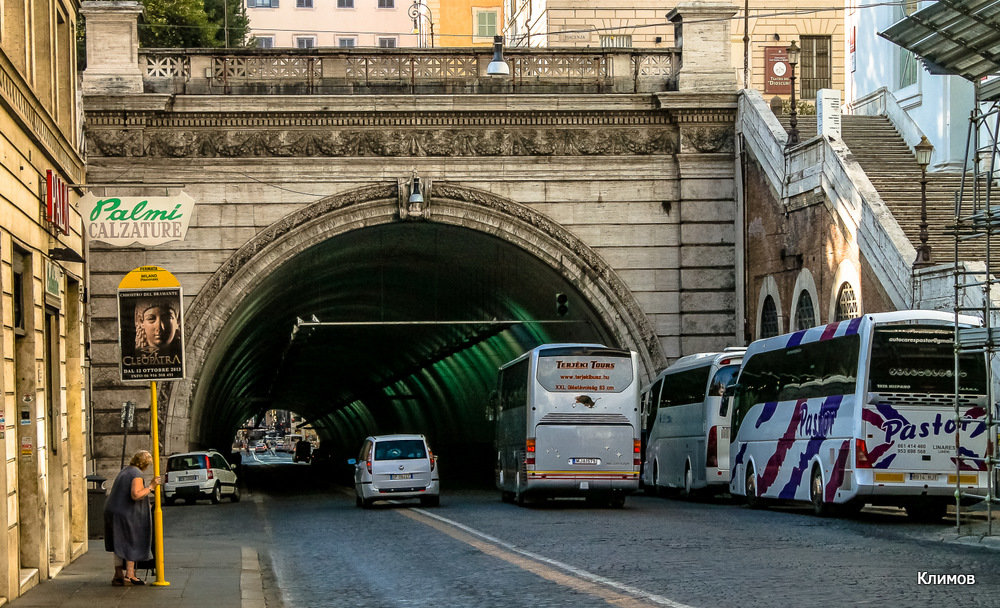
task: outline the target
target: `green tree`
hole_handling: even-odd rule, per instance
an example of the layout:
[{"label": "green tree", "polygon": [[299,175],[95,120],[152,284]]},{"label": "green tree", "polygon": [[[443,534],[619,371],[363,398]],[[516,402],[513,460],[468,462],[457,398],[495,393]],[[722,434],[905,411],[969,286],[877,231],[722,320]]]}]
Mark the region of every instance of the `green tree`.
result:
[{"label": "green tree", "polygon": [[[244,0],[205,0],[205,9],[210,21],[217,23],[220,27],[215,37],[218,46],[239,47],[246,46],[249,36],[249,20],[246,14]],[[224,7],[229,10],[224,13]],[[228,30],[228,40],[225,38]]]},{"label": "green tree", "polygon": [[216,35],[219,31],[220,24],[210,19],[206,11],[204,0],[142,0],[144,10],[139,26],[140,46],[155,48],[206,48],[219,46]]}]

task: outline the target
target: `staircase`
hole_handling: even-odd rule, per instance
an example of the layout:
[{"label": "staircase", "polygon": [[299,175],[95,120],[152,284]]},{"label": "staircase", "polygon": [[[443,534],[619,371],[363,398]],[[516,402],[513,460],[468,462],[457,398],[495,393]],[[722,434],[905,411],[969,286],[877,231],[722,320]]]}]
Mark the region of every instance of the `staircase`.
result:
[{"label": "staircase", "polygon": [[[887,117],[842,115],[842,137],[854,159],[863,169],[913,246],[918,249],[920,245],[921,184],[921,171],[911,151]],[[961,175],[957,173],[935,173],[927,173],[927,207],[928,239],[933,263],[953,263],[955,259],[955,238],[953,232],[957,194],[961,188]],[[986,238],[979,238],[959,244],[959,259],[965,261],[986,261]],[[796,120],[801,142],[816,132],[816,116],[804,116]],[[989,266],[993,274],[1000,274],[1000,238],[994,239]],[[778,116],[783,127],[788,130],[788,115]],[[1000,204],[1000,190],[995,189],[991,200]],[[967,216],[972,206],[967,198],[963,212]]]}]

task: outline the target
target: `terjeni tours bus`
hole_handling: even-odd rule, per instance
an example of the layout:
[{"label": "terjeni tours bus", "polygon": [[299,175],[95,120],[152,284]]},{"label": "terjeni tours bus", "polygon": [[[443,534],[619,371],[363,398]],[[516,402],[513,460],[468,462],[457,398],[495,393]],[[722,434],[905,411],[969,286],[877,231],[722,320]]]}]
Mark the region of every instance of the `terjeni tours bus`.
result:
[{"label": "terjeni tours bus", "polygon": [[504,500],[523,504],[526,496],[582,496],[618,507],[624,506],[626,494],[637,489],[640,463],[638,366],[636,352],[589,344],[549,344],[537,347],[501,367],[498,374],[498,388],[495,402],[497,427],[496,445],[497,453],[496,482]]},{"label": "terjeni tours bus", "polygon": [[[990,448],[985,424],[987,384],[984,355],[962,354],[958,365],[960,421],[956,422],[955,399],[954,314],[929,311],[902,311],[876,314],[753,342],[748,348],[733,392],[734,406],[731,448],[731,494],[744,496],[749,506],[758,506],[766,499],[809,501],[818,515],[827,514],[835,504],[854,510],[868,504],[903,506],[911,517],[939,521],[959,484],[963,490],[981,495],[988,482],[984,458]],[[978,325],[978,318],[960,317],[961,324]],[[961,453],[956,450],[956,431],[959,435]]]},{"label": "terjeni tours bus", "polygon": [[728,348],[723,352],[699,353],[682,357],[661,372],[642,394],[645,434],[644,464],[642,473],[643,485],[648,493],[657,493],[664,488],[681,489],[687,497],[697,490],[729,491],[729,443],[730,419],[723,393],[727,386],[736,380],[744,348]]}]

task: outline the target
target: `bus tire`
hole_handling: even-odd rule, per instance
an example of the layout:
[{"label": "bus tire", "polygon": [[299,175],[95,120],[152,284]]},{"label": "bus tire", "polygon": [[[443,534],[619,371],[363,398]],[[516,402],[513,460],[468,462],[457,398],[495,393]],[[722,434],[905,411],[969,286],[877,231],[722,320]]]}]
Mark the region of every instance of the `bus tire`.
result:
[{"label": "bus tire", "polygon": [[815,465],[812,470],[810,485],[810,499],[814,515],[821,517],[826,517],[831,515],[831,505],[825,501],[823,477],[819,466]]},{"label": "bus tire", "polygon": [[685,463],[683,483],[683,496],[687,499],[692,499],[694,491],[693,486],[693,472],[690,465],[690,460]]},{"label": "bus tire", "polygon": [[762,500],[757,494],[757,488],[755,472],[752,465],[748,465],[745,480],[745,501],[747,506],[751,509],[758,509],[763,508]]}]

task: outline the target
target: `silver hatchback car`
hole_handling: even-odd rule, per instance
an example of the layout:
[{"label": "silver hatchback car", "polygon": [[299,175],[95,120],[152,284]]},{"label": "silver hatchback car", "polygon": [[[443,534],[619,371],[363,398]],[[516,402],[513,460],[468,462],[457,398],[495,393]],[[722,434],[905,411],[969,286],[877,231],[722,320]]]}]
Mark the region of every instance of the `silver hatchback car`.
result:
[{"label": "silver hatchback car", "polygon": [[422,506],[437,506],[440,500],[439,491],[439,477],[436,459],[428,445],[424,436],[416,434],[370,436],[364,440],[358,459],[349,459],[347,463],[355,466],[356,505],[368,509],[374,501],[419,498]]}]

